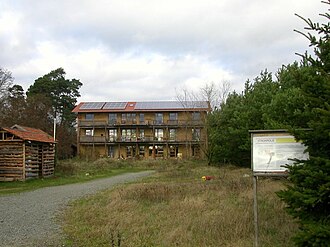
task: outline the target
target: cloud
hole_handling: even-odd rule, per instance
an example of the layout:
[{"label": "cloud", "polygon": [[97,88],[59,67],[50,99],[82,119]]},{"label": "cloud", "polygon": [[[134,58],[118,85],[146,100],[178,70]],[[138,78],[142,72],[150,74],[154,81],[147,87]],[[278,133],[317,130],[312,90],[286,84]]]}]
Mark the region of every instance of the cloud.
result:
[{"label": "cloud", "polygon": [[318,14],[325,11],[324,5],[308,0],[281,0],[275,1],[253,0],[247,2],[242,0],[208,0],[202,1],[192,0],[168,1],[152,0],[105,0],[93,1],[83,0],[57,1],[27,0],[17,1],[3,0],[0,4],[2,10],[0,14],[0,45],[2,49],[0,56],[0,65],[12,71],[17,83],[22,83],[25,89],[37,78],[59,67],[63,67],[67,73],[67,78],[79,78],[84,84],[81,90],[82,100],[166,99],[175,97],[175,89],[183,85],[196,89],[209,81],[219,82],[226,80],[232,82],[232,88],[240,91],[246,79],[256,77],[261,70],[267,69],[274,72],[283,64],[287,64],[299,59],[294,52],[303,53],[308,47],[308,41],[292,30],[303,30],[304,24],[294,13],[319,21]]}]

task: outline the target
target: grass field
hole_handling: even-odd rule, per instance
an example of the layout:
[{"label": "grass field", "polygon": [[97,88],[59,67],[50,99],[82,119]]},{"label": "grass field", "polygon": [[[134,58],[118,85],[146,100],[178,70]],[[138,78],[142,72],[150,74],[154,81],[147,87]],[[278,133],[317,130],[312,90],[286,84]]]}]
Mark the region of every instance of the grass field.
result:
[{"label": "grass field", "polygon": [[[182,161],[160,162],[149,161],[145,162],[132,163],[131,166],[152,167],[157,167],[158,173],[138,183],[133,183],[118,187],[75,202],[61,216],[68,246],[218,246],[227,246],[240,247],[253,246],[254,229],[253,224],[253,202],[252,179],[250,170],[228,166],[219,168],[207,166],[201,162]],[[259,179],[258,188],[260,246],[292,246],[290,239],[297,227],[293,220],[285,213],[283,204],[274,193],[284,188],[283,180],[265,179]],[[202,181],[201,177],[205,175],[214,176],[211,181]]]}]

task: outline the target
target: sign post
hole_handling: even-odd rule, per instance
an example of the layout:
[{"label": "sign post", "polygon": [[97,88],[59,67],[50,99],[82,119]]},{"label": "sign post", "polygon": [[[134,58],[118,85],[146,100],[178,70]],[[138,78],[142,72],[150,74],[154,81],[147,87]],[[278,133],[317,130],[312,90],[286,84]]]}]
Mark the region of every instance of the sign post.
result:
[{"label": "sign post", "polygon": [[251,167],[253,172],[254,214],[254,228],[255,232],[254,243],[255,247],[259,247],[259,241],[258,237],[259,233],[258,224],[258,214],[257,181],[259,176],[266,176],[270,177],[287,176],[287,169],[284,165],[290,165],[294,163],[293,159],[305,160],[309,158],[308,152],[305,152],[306,148],[302,143],[297,140],[285,130],[250,130],[251,136]]}]

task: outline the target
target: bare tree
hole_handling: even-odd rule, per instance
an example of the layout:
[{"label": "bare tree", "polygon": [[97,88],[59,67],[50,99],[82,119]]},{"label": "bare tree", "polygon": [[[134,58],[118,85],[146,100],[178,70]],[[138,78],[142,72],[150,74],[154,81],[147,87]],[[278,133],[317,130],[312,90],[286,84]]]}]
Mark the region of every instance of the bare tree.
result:
[{"label": "bare tree", "polygon": [[185,87],[176,90],[176,96],[177,100],[181,102],[184,106],[185,102],[192,101],[208,101],[210,104],[212,110],[219,109],[223,103],[225,103],[231,89],[231,86],[229,81],[222,81],[217,84],[213,82],[207,83],[206,83],[197,91],[190,90]]},{"label": "bare tree", "polygon": [[221,107],[222,104],[226,103],[227,98],[231,90],[231,86],[230,82],[225,80],[220,83],[219,84],[219,90],[218,88],[219,93],[218,98],[219,96],[219,102],[218,106]]},{"label": "bare tree", "polygon": [[14,79],[11,72],[7,70],[0,67],[0,106],[2,106],[1,108],[2,108],[6,99],[9,93],[9,89],[12,84]]}]

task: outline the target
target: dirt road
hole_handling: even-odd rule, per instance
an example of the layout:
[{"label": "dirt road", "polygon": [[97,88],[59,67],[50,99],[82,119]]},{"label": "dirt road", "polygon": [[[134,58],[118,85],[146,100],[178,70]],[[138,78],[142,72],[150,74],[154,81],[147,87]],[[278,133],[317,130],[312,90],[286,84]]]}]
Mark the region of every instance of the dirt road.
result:
[{"label": "dirt road", "polygon": [[116,185],[136,180],[143,177],[150,175],[153,171],[147,171],[136,173],[129,173],[109,178],[101,179],[83,183],[43,188],[34,191],[5,196],[0,196],[0,246],[12,247],[25,246],[64,246],[60,226],[56,220],[55,216],[71,201],[83,196],[89,195],[105,189],[109,189]]}]

